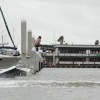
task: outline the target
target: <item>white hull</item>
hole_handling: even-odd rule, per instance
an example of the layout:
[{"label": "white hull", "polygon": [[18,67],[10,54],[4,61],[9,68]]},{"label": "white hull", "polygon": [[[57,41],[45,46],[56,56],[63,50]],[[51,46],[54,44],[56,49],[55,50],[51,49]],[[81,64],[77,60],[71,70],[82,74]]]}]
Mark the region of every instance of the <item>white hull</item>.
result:
[{"label": "white hull", "polygon": [[4,55],[0,55],[0,69],[5,69],[13,66],[17,64],[20,58],[16,56],[10,56]]}]

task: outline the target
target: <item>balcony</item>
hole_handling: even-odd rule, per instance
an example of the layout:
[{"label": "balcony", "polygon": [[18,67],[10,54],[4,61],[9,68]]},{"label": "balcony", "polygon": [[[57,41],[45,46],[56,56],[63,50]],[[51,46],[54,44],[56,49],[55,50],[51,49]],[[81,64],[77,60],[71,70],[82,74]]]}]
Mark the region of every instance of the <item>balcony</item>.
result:
[{"label": "balcony", "polygon": [[82,61],[78,62],[68,61],[59,61],[59,64],[79,64],[77,65],[84,64],[100,64],[100,62],[80,62]]},{"label": "balcony", "polygon": [[93,56],[94,58],[94,56],[99,57],[100,55],[100,54],[88,54],[84,53],[86,54],[74,53],[57,53],[59,54],[55,53],[44,53],[43,56],[60,56],[58,57],[62,56],[60,57],[66,56],[64,57],[69,56],[75,56],[79,57],[77,56],[82,57],[82,56],[85,57],[87,56],[88,57],[92,56],[91,57]]}]

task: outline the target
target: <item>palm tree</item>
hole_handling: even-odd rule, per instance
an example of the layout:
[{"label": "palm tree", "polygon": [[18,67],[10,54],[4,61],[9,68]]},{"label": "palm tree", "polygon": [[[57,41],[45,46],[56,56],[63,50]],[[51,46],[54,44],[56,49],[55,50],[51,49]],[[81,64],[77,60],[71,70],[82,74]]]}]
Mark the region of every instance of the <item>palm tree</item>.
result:
[{"label": "palm tree", "polygon": [[64,37],[62,36],[60,36],[58,40],[59,43],[60,41],[60,44],[63,44],[64,40]]},{"label": "palm tree", "polygon": [[99,45],[99,40],[96,40],[95,43],[95,45]]}]

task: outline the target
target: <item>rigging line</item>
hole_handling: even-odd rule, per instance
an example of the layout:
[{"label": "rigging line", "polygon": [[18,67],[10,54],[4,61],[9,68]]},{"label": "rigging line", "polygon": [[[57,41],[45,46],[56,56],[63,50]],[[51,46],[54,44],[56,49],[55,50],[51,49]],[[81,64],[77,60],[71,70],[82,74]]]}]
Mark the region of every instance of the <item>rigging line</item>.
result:
[{"label": "rigging line", "polygon": [[[10,27],[11,25],[10,30],[12,26],[12,31],[13,29],[13,24],[11,20],[11,17],[8,16],[10,16],[8,12],[10,11],[8,11],[9,3],[7,3],[5,4],[4,0],[2,0],[3,7],[5,8],[5,13],[7,16],[8,14],[7,19],[10,19],[8,20],[10,24]],[[6,6],[5,7],[5,5],[6,5]]]},{"label": "rigging line", "polygon": [[[11,33],[13,34],[11,34],[13,38],[14,34],[15,36],[17,32],[16,31],[16,30],[13,31],[14,26],[13,28],[12,24],[13,26],[13,22],[10,20],[9,20],[10,24],[10,25],[12,28],[12,32]],[[8,11],[6,11],[8,5],[9,8],[9,3],[6,3],[7,6],[5,6],[5,4],[4,0],[2,0],[2,3],[4,7],[7,14],[8,15],[9,15]],[[16,39],[17,37],[16,42],[17,40],[21,42],[18,37],[17,35]],[[8,19],[11,19],[12,18],[8,16]],[[14,41],[14,38],[13,39]],[[16,44],[16,43],[15,42],[15,44]]]},{"label": "rigging line", "polygon": [[4,22],[9,35],[14,47],[16,48],[15,44],[14,43],[11,35],[7,24],[4,16],[2,10],[0,6],[0,9]]},{"label": "rigging line", "polygon": [[[12,18],[8,16],[10,15],[9,14],[7,10],[7,7],[9,7],[9,2],[5,4],[4,0],[1,0],[3,8],[5,9],[6,15],[8,15],[7,18],[10,19]],[[10,26],[9,25],[10,29],[12,28],[10,27],[14,28],[13,27],[12,25],[13,25],[11,20],[9,20]],[[15,48],[16,48],[15,43],[14,45],[14,40],[12,43],[13,38],[11,39],[10,40]],[[9,30],[11,38],[13,34],[10,33],[13,33],[13,29],[10,31],[11,30]],[[8,31],[6,27],[7,33]],[[8,27],[8,25],[6,26]],[[6,5],[6,6],[5,7],[5,5]],[[6,21],[6,20],[5,19],[5,21]],[[9,36],[9,33],[8,34]],[[8,29],[9,29],[9,28],[8,28]]]},{"label": "rigging line", "polygon": [[[6,12],[6,15],[10,15],[9,14],[7,10],[7,6],[8,8],[10,3],[11,2],[5,3],[4,0],[1,0],[4,8]],[[16,33],[19,33],[15,31],[17,30],[14,30],[14,32],[15,33],[10,35],[13,35],[15,34],[15,38],[16,36],[15,40],[17,40],[13,43],[17,44],[21,43],[21,41],[19,37],[19,35],[18,37]],[[9,20],[11,22],[10,26],[14,25],[12,23],[12,22],[13,21]],[[10,19],[11,19],[11,17],[9,18],[9,16],[6,18]],[[13,33],[13,29],[12,28],[12,33]],[[6,5],[6,6],[5,7],[5,5]],[[14,36],[12,36],[12,37],[13,37]],[[13,39],[13,40],[14,40],[15,39]],[[11,41],[11,40],[10,39],[10,41]],[[18,45],[17,46],[18,48]],[[11,24],[12,24],[12,25],[11,25]]]},{"label": "rigging line", "polygon": [[[5,37],[9,35],[5,35],[1,34],[2,35]],[[0,37],[2,37],[1,35]]]},{"label": "rigging line", "polygon": [[[6,27],[4,27],[4,23],[2,19],[2,22],[0,18],[0,33],[5,35],[5,32],[7,36],[8,35],[6,29]],[[1,19],[1,15],[0,17]]]},{"label": "rigging line", "polygon": [[[15,29],[14,31],[14,35],[16,36],[13,37],[16,37],[16,43],[19,43],[17,44],[21,43],[21,41],[18,35],[17,37],[16,34],[17,33]],[[18,48],[18,45],[17,46]]]}]

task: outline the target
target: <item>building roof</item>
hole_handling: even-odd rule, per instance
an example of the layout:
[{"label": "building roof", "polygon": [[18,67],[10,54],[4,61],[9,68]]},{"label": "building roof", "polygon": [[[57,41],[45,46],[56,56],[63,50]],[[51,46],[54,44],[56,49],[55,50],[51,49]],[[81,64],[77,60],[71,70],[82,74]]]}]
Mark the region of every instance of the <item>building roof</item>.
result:
[{"label": "building roof", "polygon": [[78,44],[80,45],[76,44],[77,45],[73,44],[69,45],[63,44],[57,44],[53,46],[56,48],[88,48],[86,49],[94,48],[94,49],[98,48],[99,50],[100,46],[100,45],[82,45]]}]

